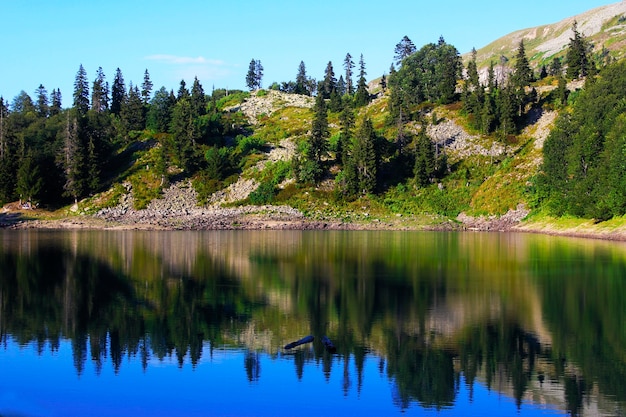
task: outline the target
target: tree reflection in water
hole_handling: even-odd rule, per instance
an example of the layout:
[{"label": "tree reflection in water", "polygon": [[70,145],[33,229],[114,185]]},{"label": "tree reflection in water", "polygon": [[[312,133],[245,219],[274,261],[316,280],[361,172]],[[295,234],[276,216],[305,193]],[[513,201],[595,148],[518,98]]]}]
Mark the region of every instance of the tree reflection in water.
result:
[{"label": "tree reflection in water", "polygon": [[[365,360],[372,357],[393,384],[393,401],[402,410],[414,404],[437,410],[453,407],[462,382],[467,384],[471,397],[476,382],[513,397],[519,407],[541,393],[541,387],[556,380],[562,386],[565,411],[577,416],[596,386],[623,405],[626,400],[626,364],[619,352],[626,347],[625,308],[621,298],[626,292],[624,256],[596,247],[590,256],[583,247],[552,246],[544,240],[484,242],[472,238],[443,234],[433,236],[413,235],[347,234],[251,234],[244,237],[230,234],[112,234],[91,232],[67,234],[5,234],[0,253],[0,336],[5,344],[9,338],[22,345],[34,342],[39,353],[58,350],[60,339],[71,339],[75,370],[80,375],[89,359],[98,374],[108,359],[117,374],[126,358],[140,360],[145,371],[153,359],[175,358],[179,366],[197,366],[202,356],[220,347],[245,348],[243,368],[250,384],[261,381],[261,357],[293,361],[296,377],[301,380],[307,364],[319,364],[327,381],[333,372],[341,372],[344,396],[354,387],[361,393]],[[314,343],[287,353],[280,346],[307,334],[315,335]],[[557,254],[561,265],[572,259],[578,268],[559,276],[549,262]],[[599,254],[612,260],[603,265],[603,279],[589,280],[597,274],[592,264]],[[328,353],[320,339],[328,335],[338,349]]]}]

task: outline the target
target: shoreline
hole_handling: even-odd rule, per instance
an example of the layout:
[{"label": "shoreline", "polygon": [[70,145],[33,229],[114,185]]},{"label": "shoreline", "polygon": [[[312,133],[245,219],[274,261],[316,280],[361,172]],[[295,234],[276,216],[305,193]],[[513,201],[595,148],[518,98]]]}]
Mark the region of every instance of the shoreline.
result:
[{"label": "shoreline", "polygon": [[626,229],[600,230],[592,226],[563,228],[551,223],[533,221],[513,220],[474,218],[460,216],[458,223],[450,221],[437,224],[421,224],[415,220],[402,217],[390,220],[344,221],[337,219],[312,219],[293,211],[288,213],[283,209],[272,210],[267,207],[246,207],[235,209],[204,210],[200,213],[189,213],[172,216],[140,216],[141,211],[135,211],[129,215],[114,219],[85,214],[49,218],[40,212],[25,210],[8,211],[0,213],[0,229],[13,230],[38,229],[45,230],[116,230],[175,231],[228,230],[334,230],[357,231],[361,230],[418,231],[496,232],[530,233],[554,236],[622,242],[626,241]]}]

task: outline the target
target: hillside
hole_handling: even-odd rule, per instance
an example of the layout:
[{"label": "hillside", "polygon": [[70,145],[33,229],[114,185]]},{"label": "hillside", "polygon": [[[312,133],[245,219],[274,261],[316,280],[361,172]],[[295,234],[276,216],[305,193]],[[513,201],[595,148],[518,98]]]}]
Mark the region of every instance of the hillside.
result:
[{"label": "hillside", "polygon": [[[433,98],[410,101],[411,92],[394,95],[393,87],[384,89],[375,81],[369,83],[369,102],[358,106],[350,95],[325,101],[327,130],[322,152],[316,161],[309,154],[317,117],[317,98],[274,89],[202,95],[204,111],[193,117],[179,117],[195,96],[173,99],[168,117],[178,117],[179,134],[170,126],[117,131],[119,135],[107,146],[114,151],[106,162],[106,177],[103,186],[69,206],[53,211],[25,209],[15,203],[6,206],[0,216],[0,225],[15,227],[100,227],[166,229],[351,229],[524,230],[624,238],[622,217],[603,222],[583,220],[565,222],[551,217],[540,206],[536,180],[544,159],[544,145],[561,112],[570,112],[585,86],[585,79],[574,79],[565,84],[561,76],[551,76],[513,89],[501,82],[489,89],[485,84],[467,89],[468,82],[453,77],[448,97],[444,99]],[[554,24],[514,32],[477,51],[478,68],[505,55],[514,61],[520,39],[524,39],[530,65],[535,68],[566,52],[575,22],[598,54],[604,48],[618,60],[626,49],[626,1],[587,12]],[[43,119],[30,118],[43,126],[55,122],[50,131],[70,132],[69,113]],[[375,169],[375,185],[345,185],[369,169]],[[367,162],[353,156],[372,146],[371,167],[349,165]],[[68,132],[54,135],[58,149],[68,149],[60,139],[72,137]],[[353,119],[346,143],[344,129],[348,110]],[[431,55],[450,45],[429,45]],[[484,113],[492,119],[486,125],[478,121]],[[514,65],[506,64],[504,73],[514,71]],[[417,169],[430,169],[423,179]],[[20,121],[21,113],[9,114]],[[408,72],[400,67],[399,78]],[[472,100],[479,105],[472,110]],[[119,125],[108,128],[115,132]]]},{"label": "hillside", "polygon": [[[477,61],[480,68],[486,69],[492,61],[498,64],[503,56],[508,60],[513,59],[521,40],[524,40],[527,55],[531,64],[535,68],[549,64],[554,57],[562,57],[572,36],[572,26],[576,22],[580,33],[586,37],[592,45],[594,54],[600,54],[604,47],[613,58],[619,59],[623,57],[626,50],[626,2],[621,2],[593,9],[579,15],[573,16],[558,22],[541,26],[519,30],[504,36],[477,50]],[[469,53],[463,57],[469,60]]]}]

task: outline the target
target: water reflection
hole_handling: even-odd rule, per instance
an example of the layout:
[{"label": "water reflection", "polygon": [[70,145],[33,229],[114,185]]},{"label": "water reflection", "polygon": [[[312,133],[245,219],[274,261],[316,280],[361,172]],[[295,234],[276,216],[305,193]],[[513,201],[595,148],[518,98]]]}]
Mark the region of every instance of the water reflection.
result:
[{"label": "water reflection", "polygon": [[[242,371],[250,384],[262,384],[266,375],[262,357],[291,361],[300,381],[308,363],[319,364],[327,381],[334,374],[341,375],[342,393],[363,389],[365,361],[375,357],[380,371],[393,384],[392,402],[402,410],[417,404],[426,409],[443,410],[455,407],[460,389],[468,389],[471,401],[476,384],[510,397],[518,404],[551,404],[571,415],[623,413],[626,400],[626,281],[626,250],[622,244],[559,239],[544,236],[425,233],[360,232],[96,232],[4,231],[0,235],[0,337],[3,343],[35,344],[39,353],[58,350],[61,341],[70,339],[75,372],[82,375],[89,360],[98,375],[108,360],[118,374],[126,360],[140,361],[145,371],[153,362],[173,358],[180,368],[189,362],[194,369],[204,356],[224,347],[244,349]],[[315,336],[314,342],[288,353],[282,349],[286,343],[308,334]],[[320,341],[327,335],[338,348],[331,354]]]}]

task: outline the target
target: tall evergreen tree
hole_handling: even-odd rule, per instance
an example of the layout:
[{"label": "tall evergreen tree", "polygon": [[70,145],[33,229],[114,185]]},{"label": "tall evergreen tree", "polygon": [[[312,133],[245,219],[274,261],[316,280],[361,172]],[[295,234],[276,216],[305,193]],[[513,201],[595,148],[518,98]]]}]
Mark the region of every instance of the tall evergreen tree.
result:
[{"label": "tall evergreen tree", "polygon": [[261,87],[262,89],[262,81],[264,73],[264,69],[260,60],[256,60],[255,76],[256,88],[260,89]]},{"label": "tall evergreen tree", "polygon": [[586,77],[589,73],[592,65],[592,61],[589,52],[589,44],[585,37],[578,31],[577,22],[574,22],[572,29],[574,36],[570,41],[566,55],[567,71],[567,77],[571,79],[582,77]]},{"label": "tall evergreen tree", "polygon": [[51,99],[50,114],[51,116],[56,115],[60,113],[62,109],[62,97],[60,89],[53,89],[52,93],[51,94]]},{"label": "tall evergreen tree", "polygon": [[309,160],[313,161],[319,164],[324,156],[326,155],[328,148],[328,144],[327,140],[329,136],[328,117],[326,104],[324,99],[319,93],[316,98],[315,105],[313,109],[314,113],[314,117],[312,123],[311,133],[309,137],[308,156]]},{"label": "tall evergreen tree", "polygon": [[144,105],[146,105],[149,103],[153,86],[148,70],[146,69],[144,73],[144,76],[141,91],[141,95]]},{"label": "tall evergreen tree", "polygon": [[92,87],[92,91],[91,108],[97,112],[103,112],[108,110],[109,102],[109,97],[108,84],[106,81],[104,73],[101,67],[99,67],[97,73],[96,78],[93,83]]},{"label": "tall evergreen tree", "polygon": [[21,160],[17,175],[17,193],[22,204],[27,203],[30,205],[37,203],[37,199],[42,187],[43,182],[38,165],[34,158],[32,150],[28,150],[26,154]]},{"label": "tall evergreen tree", "polygon": [[531,68],[527,57],[526,56],[525,48],[523,38],[519,44],[516,56],[516,60],[514,72],[512,78],[513,86],[517,88],[524,88],[530,85],[533,80],[533,72]]},{"label": "tall evergreen tree", "polygon": [[409,37],[405,35],[399,43],[395,45],[394,54],[394,58],[396,65],[400,66],[403,60],[417,51],[416,47]]},{"label": "tall evergreen tree", "polygon": [[202,86],[200,82],[196,76],[194,82],[192,86],[190,98],[192,107],[192,110],[195,117],[201,116],[206,114],[207,100]]},{"label": "tall evergreen tree", "polygon": [[139,88],[131,83],[126,98],[123,103],[120,115],[125,132],[136,131],[142,131],[145,127],[145,117],[143,100],[142,99]]},{"label": "tall evergreen tree", "polygon": [[475,48],[472,48],[470,60],[467,65],[467,82],[469,85],[470,89],[476,89],[480,88],[480,83],[478,71],[477,66],[477,52]]},{"label": "tall evergreen tree", "polygon": [[426,187],[431,181],[435,172],[435,151],[434,146],[431,140],[426,134],[424,128],[418,133],[416,148],[416,156],[414,170],[415,180],[417,187]]},{"label": "tall evergreen tree", "polygon": [[182,78],[179,84],[179,88],[176,96],[176,100],[179,101],[183,99],[188,99],[190,96],[189,90],[187,89],[185,80],[183,79]]},{"label": "tall evergreen tree", "polygon": [[112,87],[111,92],[111,104],[110,108],[112,114],[119,116],[122,106],[123,101],[124,103],[126,93],[126,89],[123,76],[120,68],[117,68]]},{"label": "tall evergreen tree", "polygon": [[76,111],[77,110],[73,109],[67,113],[67,119],[64,134],[63,161],[63,166],[65,177],[64,192],[64,196],[72,197],[75,203],[82,197],[85,190],[84,155],[84,150],[79,135]]},{"label": "tall evergreen tree", "polygon": [[74,107],[77,111],[79,116],[82,117],[86,115],[89,108],[89,89],[86,72],[82,64],[81,64],[77,73],[74,84]]},{"label": "tall evergreen tree", "polygon": [[332,91],[336,89],[337,80],[336,80],[332,62],[330,60],[326,66],[324,78],[321,84],[321,87],[318,92],[324,99],[329,99]]},{"label": "tall evergreen tree", "polygon": [[308,87],[308,80],[306,72],[306,67],[303,61],[301,61],[298,68],[298,72],[296,76],[295,86],[294,93],[304,95],[312,95]]},{"label": "tall evergreen tree", "polygon": [[197,136],[196,124],[193,115],[192,106],[189,97],[183,97],[174,105],[170,127],[170,132],[172,135],[173,152],[175,161],[181,169],[188,171],[193,168],[194,162],[195,147]]},{"label": "tall evergreen tree", "polygon": [[364,195],[374,192],[377,186],[378,178],[378,167],[376,147],[376,135],[370,118],[364,118],[356,133],[353,143],[352,151],[351,155],[353,168],[355,170],[358,190],[357,192]]},{"label": "tall evergreen tree", "polygon": [[351,95],[354,93],[354,88],[352,78],[353,73],[353,69],[355,65],[350,54],[351,53],[347,53],[344,60],[345,78],[344,80],[346,84],[346,89],[345,93]]},{"label": "tall evergreen tree", "polygon": [[37,100],[36,103],[36,108],[38,116],[44,118],[49,115],[49,103],[47,91],[41,83],[36,91]]},{"label": "tall evergreen tree", "polygon": [[359,77],[357,85],[357,90],[355,96],[355,103],[358,107],[367,105],[370,100],[369,92],[367,88],[366,76],[365,65],[363,54],[361,54],[359,64]]}]

